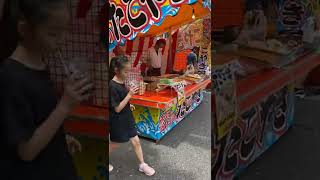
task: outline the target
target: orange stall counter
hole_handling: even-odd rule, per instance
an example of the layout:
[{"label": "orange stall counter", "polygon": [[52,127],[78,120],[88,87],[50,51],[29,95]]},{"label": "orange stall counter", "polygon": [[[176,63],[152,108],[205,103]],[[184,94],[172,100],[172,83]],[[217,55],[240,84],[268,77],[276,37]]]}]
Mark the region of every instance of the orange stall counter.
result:
[{"label": "orange stall counter", "polygon": [[69,116],[67,120],[65,121],[64,126],[67,132],[71,134],[82,136],[97,138],[102,139],[106,139],[107,137],[107,123],[108,111],[106,107],[102,107],[88,106],[82,105],[75,108],[75,109]]},{"label": "orange stall counter", "polygon": [[209,85],[212,79],[206,79],[201,82],[196,84],[189,85],[185,87],[185,98],[184,102],[180,105],[178,105],[177,98],[177,94],[174,90],[166,89],[157,93],[155,92],[150,92],[146,91],[144,95],[134,95],[130,103],[136,107],[133,113],[138,131],[139,135],[148,138],[158,141],[166,134],[171,130],[183,119],[195,109],[202,102],[203,98],[204,89]]},{"label": "orange stall counter", "polygon": [[[314,53],[309,53],[296,59],[293,63],[281,69],[271,68],[262,70],[252,74],[236,82],[236,87],[238,107],[238,115],[231,128],[230,127],[222,138],[218,139],[218,135],[219,123],[215,115],[216,111],[215,94],[213,94],[212,105],[214,124],[212,146],[212,174],[214,179],[232,179],[237,176],[242,172],[285,134],[292,125],[294,121],[295,98],[294,89],[295,81],[307,75],[309,72],[320,64],[320,54]],[[225,157],[231,157],[230,152],[242,152],[232,156],[234,161]],[[225,169],[229,168],[227,174]]]}]

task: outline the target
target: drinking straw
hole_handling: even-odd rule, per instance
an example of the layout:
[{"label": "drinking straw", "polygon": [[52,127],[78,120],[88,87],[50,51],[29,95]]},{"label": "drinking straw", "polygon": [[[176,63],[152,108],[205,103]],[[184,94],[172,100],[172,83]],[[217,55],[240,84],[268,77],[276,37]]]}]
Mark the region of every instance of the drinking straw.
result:
[{"label": "drinking straw", "polygon": [[62,56],[61,49],[58,50],[59,59],[61,63],[64,68],[65,72],[69,78],[70,76],[71,78],[71,72],[69,70],[68,66],[65,61],[63,57]]}]

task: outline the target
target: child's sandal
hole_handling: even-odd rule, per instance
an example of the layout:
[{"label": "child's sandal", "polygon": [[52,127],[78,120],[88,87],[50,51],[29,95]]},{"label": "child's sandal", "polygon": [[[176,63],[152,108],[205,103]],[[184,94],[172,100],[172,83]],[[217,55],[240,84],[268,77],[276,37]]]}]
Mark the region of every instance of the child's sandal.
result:
[{"label": "child's sandal", "polygon": [[155,170],[147,164],[145,163],[141,164],[139,166],[139,171],[142,172],[148,176],[153,176],[155,174]]}]

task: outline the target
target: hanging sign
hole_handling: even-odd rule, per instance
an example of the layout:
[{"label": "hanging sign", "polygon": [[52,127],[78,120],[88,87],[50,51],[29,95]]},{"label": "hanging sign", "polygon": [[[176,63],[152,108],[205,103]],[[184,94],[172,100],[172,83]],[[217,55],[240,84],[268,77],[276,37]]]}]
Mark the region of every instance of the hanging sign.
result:
[{"label": "hanging sign", "polygon": [[213,69],[213,87],[215,95],[216,113],[216,122],[217,136],[219,140],[226,135],[231,129],[234,125],[237,119],[237,108],[236,83],[234,74],[232,68],[232,63],[229,63],[222,66],[215,66]]}]

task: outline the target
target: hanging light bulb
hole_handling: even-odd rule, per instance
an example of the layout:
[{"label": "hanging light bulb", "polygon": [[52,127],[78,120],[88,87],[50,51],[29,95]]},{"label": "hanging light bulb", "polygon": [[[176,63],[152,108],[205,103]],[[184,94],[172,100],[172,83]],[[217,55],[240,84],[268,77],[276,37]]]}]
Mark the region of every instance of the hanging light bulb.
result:
[{"label": "hanging light bulb", "polygon": [[195,20],[194,8],[192,11],[192,19]]}]

